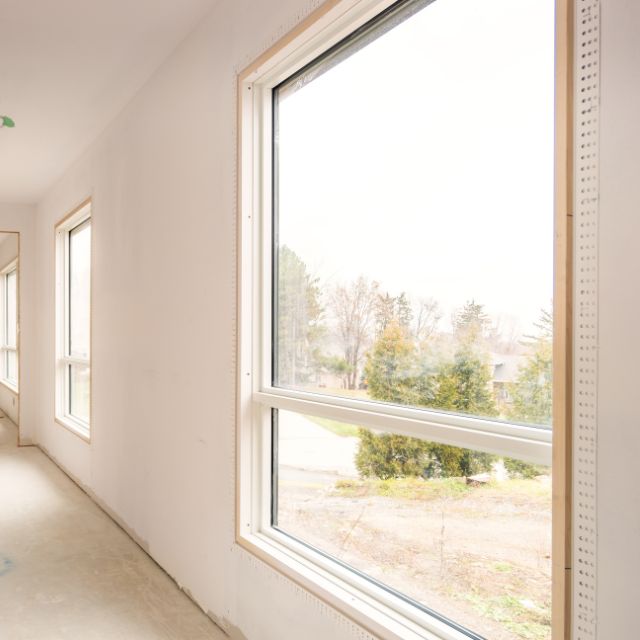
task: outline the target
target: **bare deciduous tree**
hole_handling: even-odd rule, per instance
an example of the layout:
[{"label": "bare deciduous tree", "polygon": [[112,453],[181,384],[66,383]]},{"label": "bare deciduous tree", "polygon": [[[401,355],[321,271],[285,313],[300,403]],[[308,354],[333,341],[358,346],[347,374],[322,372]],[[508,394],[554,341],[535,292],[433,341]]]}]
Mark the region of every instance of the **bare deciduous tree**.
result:
[{"label": "bare deciduous tree", "polygon": [[432,298],[424,298],[420,300],[415,323],[415,337],[418,342],[425,342],[434,332],[442,316],[438,302]]},{"label": "bare deciduous tree", "polygon": [[348,285],[337,285],[331,294],[330,303],[336,322],[336,333],[342,347],[344,358],[350,367],[347,375],[347,385],[349,389],[356,389],[361,363],[366,349],[371,339],[379,283],[368,281],[364,276],[361,276]]}]

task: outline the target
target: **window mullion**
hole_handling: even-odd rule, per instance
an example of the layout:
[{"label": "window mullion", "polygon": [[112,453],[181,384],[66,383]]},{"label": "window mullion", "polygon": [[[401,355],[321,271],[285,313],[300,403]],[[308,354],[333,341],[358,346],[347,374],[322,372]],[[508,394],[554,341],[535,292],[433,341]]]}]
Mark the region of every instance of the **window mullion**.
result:
[{"label": "window mullion", "polygon": [[258,392],[254,394],[254,400],[262,405],[308,415],[313,415],[384,431],[407,435],[463,448],[468,448],[520,459],[536,464],[547,465],[551,464],[551,431],[476,419],[457,415],[441,414],[402,407],[392,407],[364,401],[344,401],[333,398],[329,401],[305,398],[314,394],[285,391],[281,393]]}]

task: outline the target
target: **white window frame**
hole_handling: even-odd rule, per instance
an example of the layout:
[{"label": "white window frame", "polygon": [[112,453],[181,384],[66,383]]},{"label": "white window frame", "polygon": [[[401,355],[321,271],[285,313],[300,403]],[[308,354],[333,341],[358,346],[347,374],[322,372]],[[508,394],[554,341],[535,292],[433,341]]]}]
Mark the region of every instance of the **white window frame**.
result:
[{"label": "white window frame", "polygon": [[[19,309],[18,311],[19,297],[18,293],[19,289],[18,260],[16,257],[0,271],[0,311],[1,315],[0,326],[0,381],[12,391],[18,394],[19,390],[19,357],[18,353],[19,335]],[[15,320],[16,328],[16,340],[15,344],[9,344],[8,337],[8,304],[7,300],[8,290],[8,277],[15,272],[16,280],[16,316]],[[8,363],[9,353],[16,353],[16,380],[8,378]]]},{"label": "white window frame", "polygon": [[[69,275],[70,235],[72,231],[88,221],[92,226],[91,207],[91,200],[84,203],[60,221],[55,228],[56,290],[56,343],[55,388],[55,421],[88,442],[91,435],[91,420],[85,421],[70,413],[70,364],[88,369],[89,374],[89,392],[90,412],[92,407],[91,388],[91,334],[89,338],[89,356],[84,358],[71,355],[69,342],[70,316]],[[90,277],[92,281],[93,232],[92,228]],[[91,313],[91,296],[90,298],[90,315]],[[90,287],[92,292],[92,282]]]},{"label": "white window frame", "polygon": [[361,575],[271,527],[271,450],[272,408],[318,416],[461,447],[509,456],[536,464],[551,465],[552,430],[409,407],[392,406],[369,401],[328,396],[303,391],[274,388],[271,379],[271,341],[272,197],[271,188],[272,92],[273,88],[391,5],[391,0],[347,0],[329,2],[238,76],[239,157],[238,214],[238,269],[240,286],[238,294],[237,491],[236,542],[377,636],[388,640],[469,640],[469,636],[369,581]]}]

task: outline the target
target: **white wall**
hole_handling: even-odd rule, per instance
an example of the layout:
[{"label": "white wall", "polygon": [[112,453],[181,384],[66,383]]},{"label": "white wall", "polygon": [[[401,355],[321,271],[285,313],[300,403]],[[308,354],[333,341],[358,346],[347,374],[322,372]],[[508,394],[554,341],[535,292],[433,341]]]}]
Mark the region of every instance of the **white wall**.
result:
[{"label": "white wall", "polygon": [[[39,204],[37,218],[39,363],[38,441],[146,544],[150,552],[212,615],[253,640],[353,638],[348,621],[327,612],[319,603],[233,547],[234,490],[234,404],[235,224],[235,73],[281,34],[281,26],[293,26],[307,1],[260,2],[224,0],[200,25],[86,153],[70,168]],[[53,226],[58,219],[91,194],[93,201],[94,273],[93,284],[93,408],[92,441],[89,445],[53,421],[54,384],[52,364],[54,357],[54,321]]]},{"label": "white wall", "polygon": [[[4,386],[0,384],[0,405],[19,426],[20,440],[21,444],[29,444],[33,442],[35,431],[36,386],[35,365],[35,358],[37,350],[36,317],[36,301],[34,285],[36,260],[34,248],[34,225],[36,209],[32,205],[0,203],[0,232],[18,232],[20,236],[20,344],[20,397],[19,416],[11,404],[12,393]],[[0,264],[3,266],[7,263],[3,260]]]},{"label": "white wall", "polygon": [[[13,422],[17,424],[19,420],[19,394],[0,382],[0,410],[7,415]],[[19,234],[15,233],[9,233],[0,243],[0,268],[4,268],[10,263],[18,257],[19,249]]]},{"label": "white wall", "polygon": [[[235,93],[234,74],[310,9],[306,0],[222,0],[103,134],[49,192],[38,208],[36,231],[38,320],[38,401],[38,441],[146,543],[151,554],[215,617],[252,640],[345,639],[363,636],[350,623],[233,545],[234,487],[233,405],[234,401]],[[638,165],[640,99],[638,90],[640,7],[629,0],[603,0],[602,168],[599,441],[599,640],[636,637],[635,607],[638,600],[640,513],[632,471],[640,455],[640,422],[635,415],[637,371],[640,354],[636,320],[640,315],[640,290],[637,281],[640,264],[640,173]],[[93,440],[90,446],[53,422],[53,324],[54,320],[53,223],[89,195],[94,197]],[[32,260],[34,250],[25,242],[22,258]]]},{"label": "white wall", "polygon": [[640,600],[640,504],[638,497],[637,472],[640,456],[640,415],[638,408],[640,373],[640,281],[640,64],[640,4],[632,0],[602,0],[602,25],[600,159],[599,328],[598,459],[598,571],[597,592],[598,636],[600,640],[636,638],[640,636],[638,629],[638,604]]}]

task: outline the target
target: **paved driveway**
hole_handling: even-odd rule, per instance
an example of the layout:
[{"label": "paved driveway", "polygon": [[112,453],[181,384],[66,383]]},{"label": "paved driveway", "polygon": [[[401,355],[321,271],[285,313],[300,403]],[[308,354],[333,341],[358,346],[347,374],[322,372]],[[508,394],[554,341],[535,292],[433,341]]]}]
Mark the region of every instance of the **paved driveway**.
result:
[{"label": "paved driveway", "polygon": [[345,437],[339,436],[298,414],[281,412],[279,420],[279,462],[281,466],[308,471],[317,471],[328,472],[347,477],[358,477],[354,461],[358,445],[358,439],[354,437]]}]

